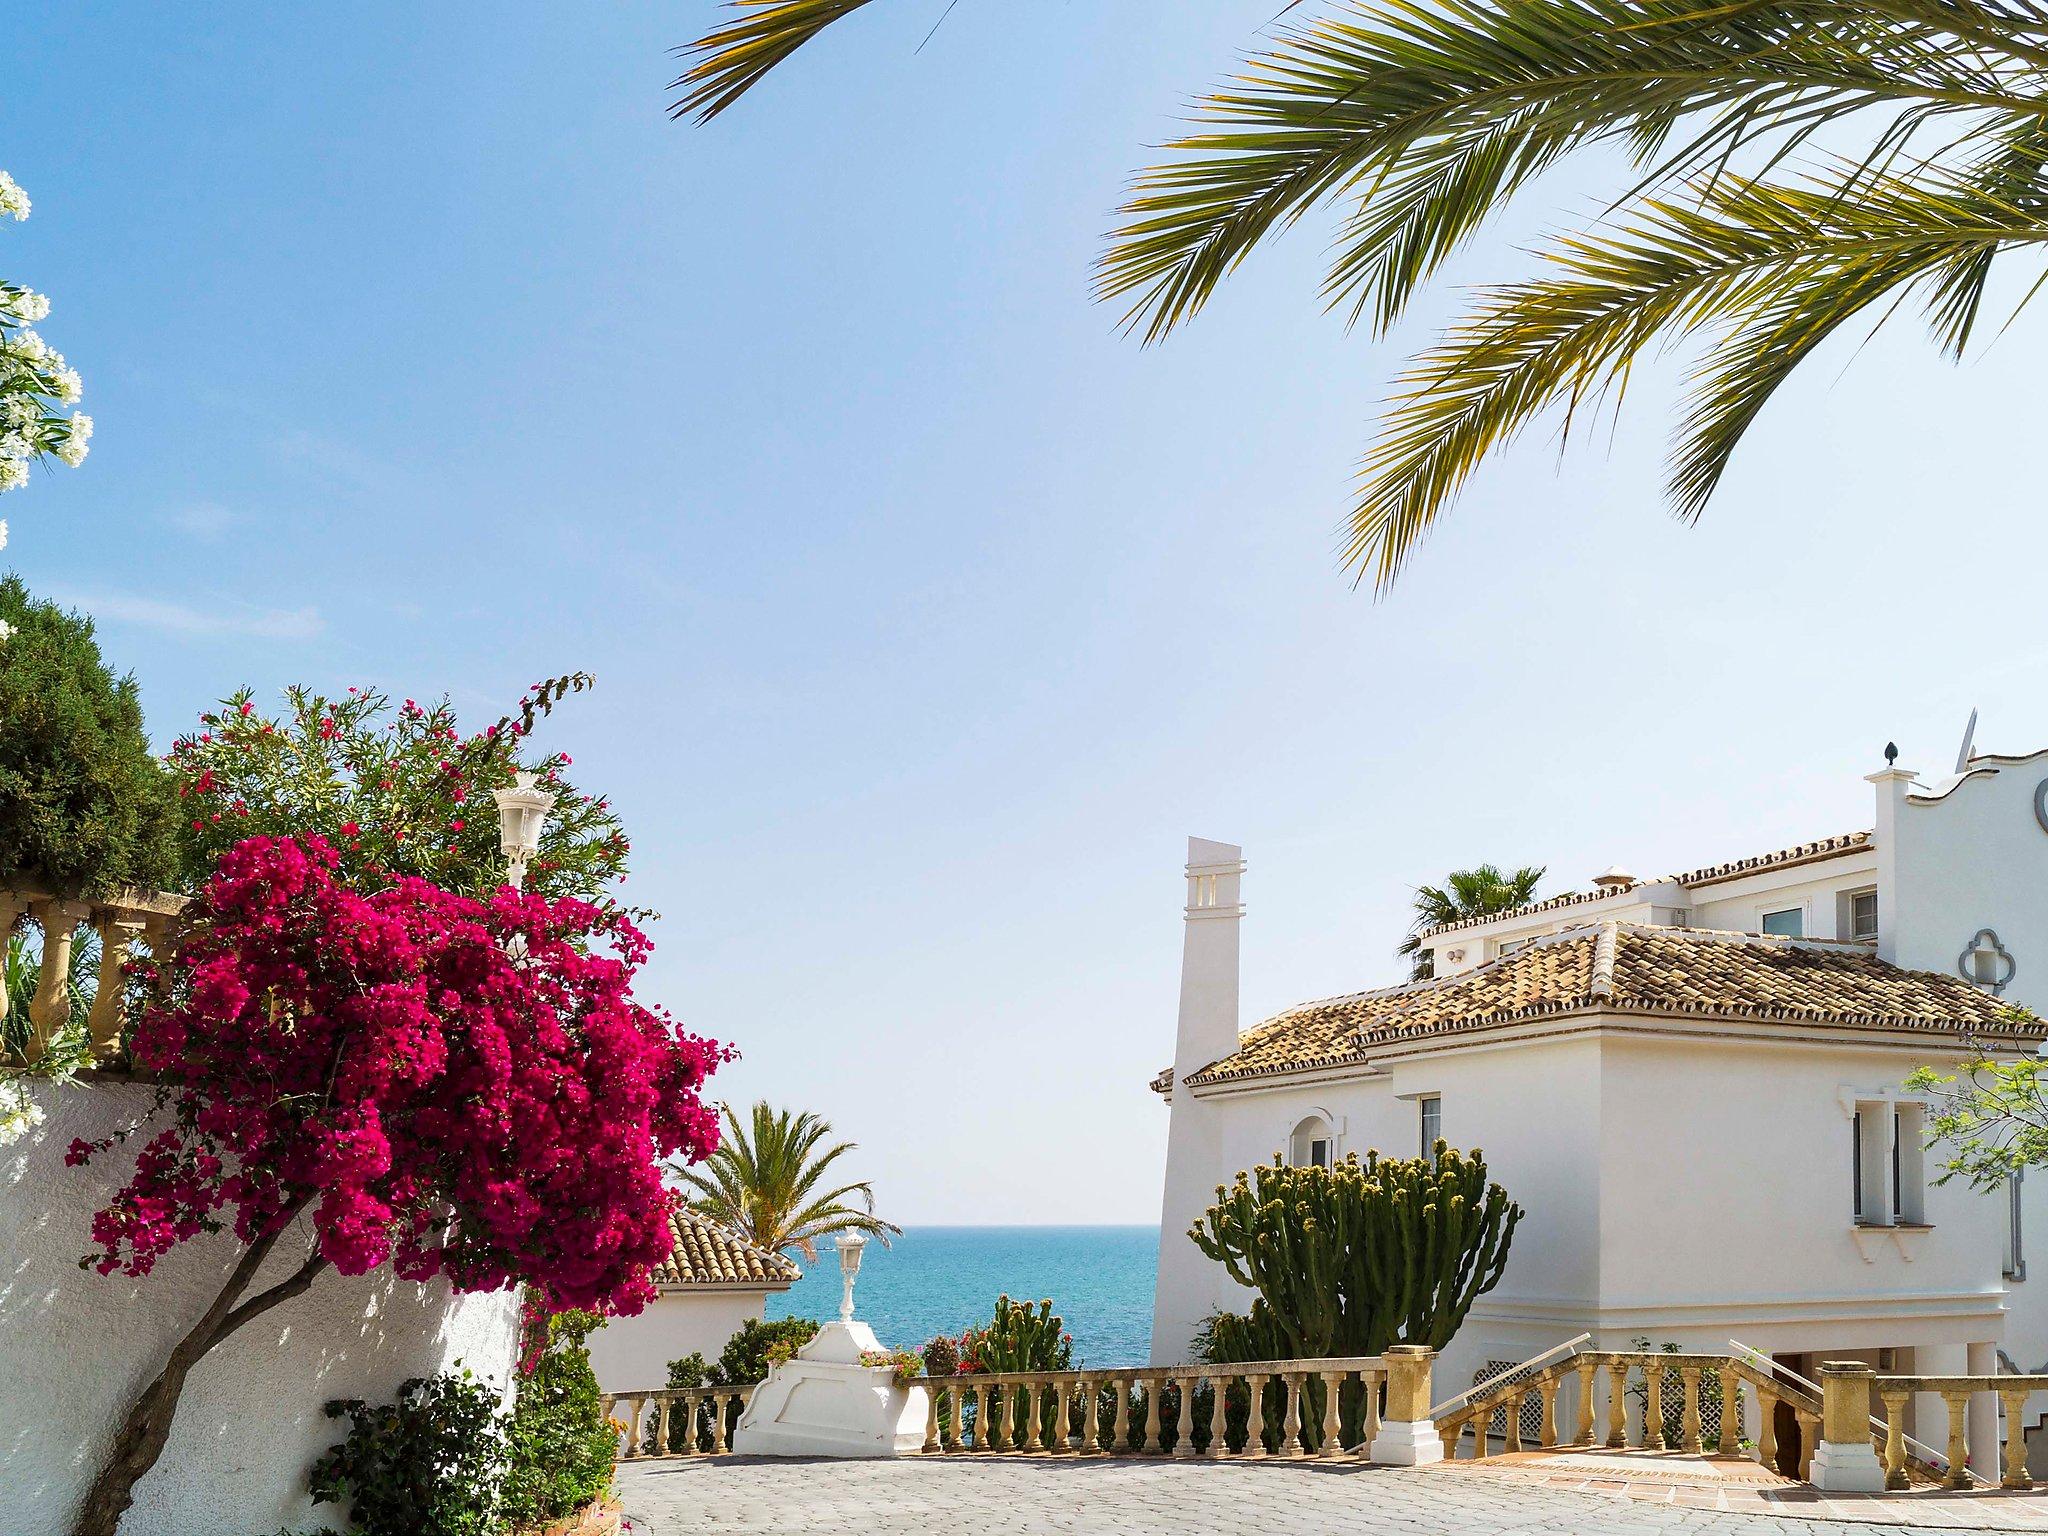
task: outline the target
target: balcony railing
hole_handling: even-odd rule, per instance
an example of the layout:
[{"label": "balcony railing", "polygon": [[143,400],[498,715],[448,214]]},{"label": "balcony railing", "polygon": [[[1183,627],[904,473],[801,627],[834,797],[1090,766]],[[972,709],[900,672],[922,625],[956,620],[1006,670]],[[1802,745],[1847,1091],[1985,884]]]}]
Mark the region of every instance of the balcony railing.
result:
[{"label": "balcony railing", "polygon": [[[92,1062],[110,1064],[122,1055],[123,1007],[122,968],[138,938],[155,954],[164,954],[176,919],[188,897],[128,890],[103,900],[67,900],[34,890],[0,891],[0,1042],[14,1042],[5,1054],[30,1067],[41,1061],[55,1036],[73,1017],[74,997],[70,982],[73,953],[82,933],[96,932],[100,945],[95,988],[85,1024]],[[8,972],[8,947],[3,941],[25,920],[39,927],[42,937],[40,969],[35,992],[27,1005],[27,1022],[8,1019],[13,978]]]}]

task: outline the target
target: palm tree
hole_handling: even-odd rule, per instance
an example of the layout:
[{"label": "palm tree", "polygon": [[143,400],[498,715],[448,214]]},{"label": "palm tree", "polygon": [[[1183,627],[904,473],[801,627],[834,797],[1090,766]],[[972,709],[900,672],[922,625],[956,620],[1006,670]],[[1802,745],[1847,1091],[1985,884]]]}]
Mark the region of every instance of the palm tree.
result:
[{"label": "palm tree", "polygon": [[1429,955],[1420,951],[1422,937],[1429,931],[1452,922],[1509,911],[1528,903],[1546,872],[1544,867],[1523,867],[1508,875],[1490,863],[1468,870],[1452,871],[1443,886],[1423,885],[1415,888],[1414,920],[1410,931],[1397,948],[1398,955],[1413,956],[1411,979],[1427,979],[1434,974]]},{"label": "palm tree", "polygon": [[[1315,208],[1342,215],[1322,295],[1329,306],[1381,335],[1399,319],[1420,287],[1520,189],[1575,150],[1619,148],[1632,166],[1611,207],[1590,228],[1558,234],[1539,248],[1535,276],[1478,290],[1466,315],[1404,368],[1363,467],[1343,549],[1346,567],[1384,590],[1486,456],[1531,426],[1556,421],[1563,436],[1621,397],[1633,362],[1682,337],[1700,342],[1669,471],[1673,511],[1689,522],[1706,506],[1744,433],[1786,377],[1849,320],[1871,314],[1879,326],[1909,301],[1923,308],[1935,341],[1956,359],[1976,335],[1994,258],[2048,244],[2048,0],[1356,0],[1284,28],[1227,85],[1201,99],[1195,126],[1137,181],[1097,272],[1100,295],[1123,302],[1126,326],[1155,341],[1195,314],[1253,248]],[[867,0],[737,0],[745,13],[699,39],[672,113],[715,117],[794,50]],[[2048,278],[2038,270],[2018,287],[2024,305]]]},{"label": "palm tree", "polygon": [[[750,1132],[729,1104],[721,1106],[726,1126],[719,1148],[701,1165],[677,1170],[690,1191],[689,1206],[767,1250],[778,1252],[794,1247],[814,1263],[819,1237],[855,1231],[887,1241],[902,1229],[874,1216],[873,1188],[865,1181],[820,1191],[831,1165],[857,1144],[841,1141],[819,1150],[833,1133],[830,1124],[814,1114],[775,1110],[764,1100],[752,1105]],[[846,1202],[854,1195],[860,1196],[861,1210]]]}]

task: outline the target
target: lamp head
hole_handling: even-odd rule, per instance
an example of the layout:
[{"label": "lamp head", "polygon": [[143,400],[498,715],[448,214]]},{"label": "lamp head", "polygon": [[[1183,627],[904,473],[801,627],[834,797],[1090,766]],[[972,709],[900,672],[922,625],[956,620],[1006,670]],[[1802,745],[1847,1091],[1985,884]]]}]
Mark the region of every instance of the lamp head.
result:
[{"label": "lamp head", "polygon": [[492,790],[500,819],[501,849],[511,867],[512,884],[522,886],[527,863],[539,847],[543,825],[557,798],[554,794],[537,788],[535,774],[519,770],[515,776],[515,787]]}]

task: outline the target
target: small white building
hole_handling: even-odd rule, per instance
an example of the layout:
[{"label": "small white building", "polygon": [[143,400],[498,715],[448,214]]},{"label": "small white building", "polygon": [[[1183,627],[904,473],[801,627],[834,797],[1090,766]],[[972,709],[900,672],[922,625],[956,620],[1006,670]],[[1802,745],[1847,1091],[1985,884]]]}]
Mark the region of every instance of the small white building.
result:
[{"label": "small white building", "polygon": [[601,1391],[612,1393],[665,1387],[668,1362],[699,1352],[714,1364],[726,1341],[749,1319],[763,1319],[767,1295],[787,1290],[801,1275],[791,1259],[753,1244],[729,1229],[685,1208],[670,1217],[675,1244],[669,1259],[653,1273],[659,1296],[636,1316],[616,1318],[590,1336],[587,1345]]},{"label": "small white building", "polygon": [[[1328,1162],[1350,1153],[1419,1154],[1438,1136],[1484,1152],[1492,1175],[1525,1210],[1501,1285],[1480,1300],[1438,1364],[1437,1399],[1585,1331],[1597,1349],[1628,1349],[1636,1339],[1725,1353],[1732,1337],[1810,1376],[1821,1358],[1859,1358],[1906,1373],[1991,1373],[2002,1354],[2028,1370],[2048,1360],[2048,1268],[2027,1284],[2027,1233],[2043,1234],[2048,1175],[1991,1195],[1931,1183],[1921,1099],[1902,1085],[1915,1067],[1959,1061],[1968,1030],[1996,1054],[2039,1050],[2045,1030],[2001,1016],[2007,1002],[2048,1009],[2048,755],[1972,755],[1966,747],[1956,772],[1924,783],[1902,767],[1876,772],[1873,828],[1652,880],[1610,869],[1588,889],[1424,935],[1436,978],[1303,1004],[1241,1032],[1238,1007],[1241,850],[1191,838],[1182,985],[1174,1065],[1153,1084],[1172,1106],[1152,1349],[1155,1364],[1181,1360],[1202,1317],[1250,1300],[1185,1235],[1221,1184],[1260,1161]],[[1915,1406],[1919,1438],[1942,1443],[1943,1409],[1938,1398]],[[1992,1445],[1994,1398],[1981,1394],[1971,1443]]]}]

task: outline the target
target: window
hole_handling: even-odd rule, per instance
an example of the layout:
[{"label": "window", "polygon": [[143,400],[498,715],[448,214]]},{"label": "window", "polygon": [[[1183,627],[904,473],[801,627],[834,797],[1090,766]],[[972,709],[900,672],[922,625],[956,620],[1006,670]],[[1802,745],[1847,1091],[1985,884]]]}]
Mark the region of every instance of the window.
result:
[{"label": "window", "polygon": [[1862,1161],[1864,1117],[1860,1107],[1852,1116],[1852,1155],[1853,1219],[1860,1224],[1865,1218],[1865,1207],[1863,1193],[1863,1172]]},{"label": "window", "polygon": [[1804,908],[1795,907],[1762,913],[1761,930],[1764,934],[1789,937],[1803,937],[1804,917]]},{"label": "window", "polygon": [[1319,1114],[1308,1116],[1296,1124],[1291,1137],[1288,1159],[1291,1165],[1300,1167],[1311,1166],[1328,1168],[1334,1165],[1335,1134],[1329,1121]]},{"label": "window", "polygon": [[1853,893],[1850,898],[1851,918],[1848,936],[1855,939],[1875,940],[1878,935],[1877,893],[1873,891]]},{"label": "window", "polygon": [[1423,1096],[1419,1101],[1420,1123],[1420,1155],[1426,1158],[1433,1156],[1436,1143],[1442,1136],[1440,1096]]},{"label": "window", "polygon": [[1852,1214],[1857,1224],[1882,1227],[1923,1225],[1925,1178],[1923,1139],[1925,1107],[1917,1102],[1897,1102],[1888,1099],[1859,1103],[1852,1116]]}]

